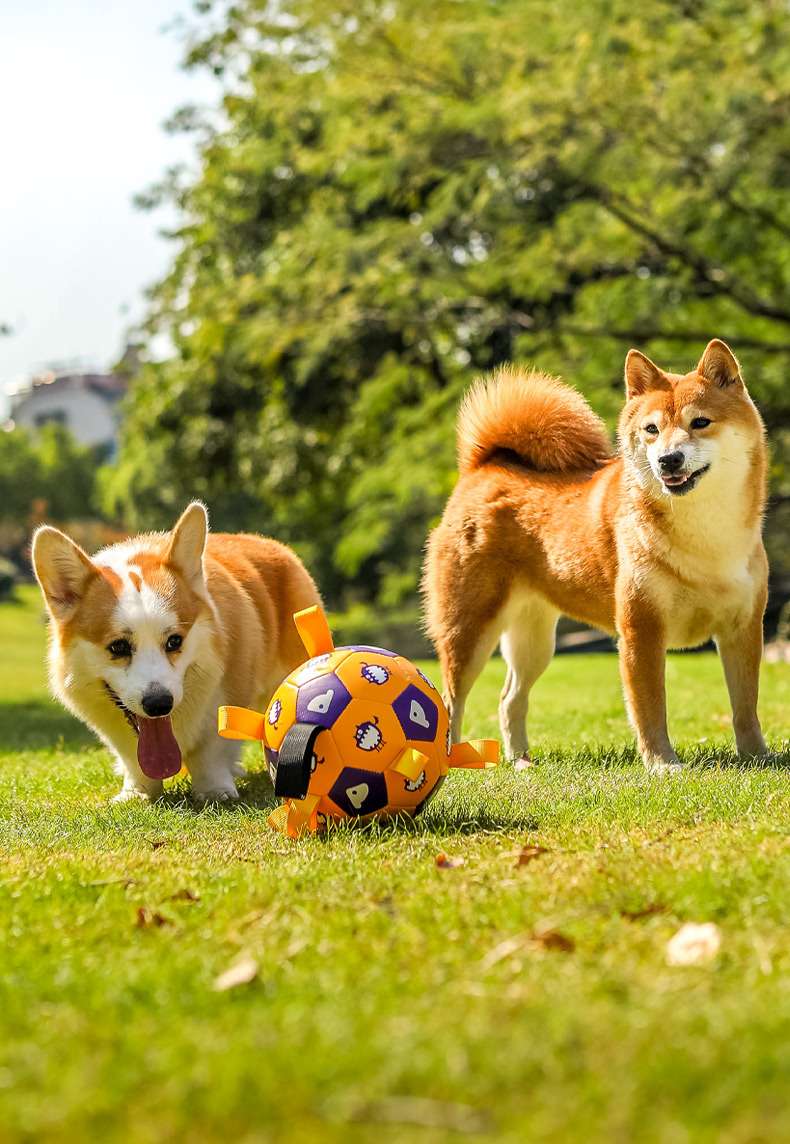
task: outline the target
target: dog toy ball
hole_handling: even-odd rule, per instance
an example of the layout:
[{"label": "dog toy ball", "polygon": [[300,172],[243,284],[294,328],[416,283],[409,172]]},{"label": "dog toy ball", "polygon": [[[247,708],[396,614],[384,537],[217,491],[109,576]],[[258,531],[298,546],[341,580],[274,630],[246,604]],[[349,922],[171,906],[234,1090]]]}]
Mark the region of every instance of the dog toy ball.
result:
[{"label": "dog toy ball", "polygon": [[500,744],[490,739],[452,745],[447,710],[434,685],[413,663],[393,652],[373,646],[334,647],[326,616],[316,605],[293,616],[309,659],[280,683],[264,714],[228,705],[219,708],[219,734],[226,738],[261,740],[276,794],[286,800],[270,815],[269,824],[292,837],[324,828],[329,821],[417,813],[437,791],[451,767],[484,768],[497,765]]}]

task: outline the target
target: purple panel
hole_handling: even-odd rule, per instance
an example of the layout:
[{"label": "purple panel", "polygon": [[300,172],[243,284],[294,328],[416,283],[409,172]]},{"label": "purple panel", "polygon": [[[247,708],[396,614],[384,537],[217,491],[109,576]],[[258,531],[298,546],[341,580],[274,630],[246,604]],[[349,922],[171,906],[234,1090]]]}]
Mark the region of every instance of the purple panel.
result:
[{"label": "purple panel", "polygon": [[394,710],[400,722],[407,740],[433,741],[436,735],[438,722],[438,712],[436,704],[415,686],[410,684],[392,704]]},{"label": "purple panel", "polygon": [[424,672],[420,668],[416,668],[417,672],[423,680],[432,690],[436,691],[437,689],[433,683]]},{"label": "purple panel", "polygon": [[387,793],[385,776],[379,772],[372,772],[358,768],[348,767],[343,769],[329,792],[329,797],[348,814],[354,816],[366,815],[382,809],[387,805]]},{"label": "purple panel", "polygon": [[366,645],[352,645],[337,650],[342,650],[352,652],[362,652],[375,653],[386,657],[395,658],[397,653],[378,647]]},{"label": "purple panel", "polygon": [[278,752],[268,746],[264,746],[264,753],[266,760],[269,775],[273,783],[275,780],[278,761]]},{"label": "purple panel", "polygon": [[297,721],[330,728],[350,702],[351,697],[347,689],[336,675],[333,673],[321,676],[301,686],[298,691],[296,710]]}]

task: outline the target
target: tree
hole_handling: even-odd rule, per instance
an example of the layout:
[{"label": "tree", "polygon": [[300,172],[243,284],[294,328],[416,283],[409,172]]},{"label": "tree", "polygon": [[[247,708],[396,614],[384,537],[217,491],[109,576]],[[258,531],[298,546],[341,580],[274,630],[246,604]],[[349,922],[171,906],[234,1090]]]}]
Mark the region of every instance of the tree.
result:
[{"label": "tree", "polygon": [[510,358],[531,360],[574,381],[611,422],[622,400],[622,360],[633,343],[669,367],[690,368],[709,336],[724,336],[740,355],[774,441],[774,508],[769,541],[780,548],[779,513],[790,511],[790,394],[784,380],[790,353],[790,117],[790,49],[783,6],[766,0],[650,0],[637,7],[622,0],[440,0],[428,6],[415,0],[241,0],[231,5],[199,4],[208,22],[187,60],[224,78],[222,113],[212,126],[183,111],[174,123],[200,131],[200,174],[191,180],[175,173],[147,197],[148,206],[169,198],[180,211],[173,268],[152,294],[148,337],[169,335],[174,352],[142,370],[129,401],[119,465],[108,486],[108,504],[141,525],[165,525],[189,495],[204,495],[220,525],[270,530],[300,546],[332,599],[363,598],[393,605],[414,596],[423,539],[453,481],[453,421],[458,398],[474,374]]}]

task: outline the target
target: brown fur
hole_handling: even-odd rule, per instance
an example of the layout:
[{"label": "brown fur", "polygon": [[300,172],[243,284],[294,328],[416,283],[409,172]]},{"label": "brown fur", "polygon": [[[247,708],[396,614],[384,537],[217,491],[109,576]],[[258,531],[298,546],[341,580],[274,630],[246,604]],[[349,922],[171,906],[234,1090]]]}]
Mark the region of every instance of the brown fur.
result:
[{"label": "brown fur", "polygon": [[[509,668],[500,711],[507,751],[528,762],[525,721],[529,689],[553,656],[555,622],[561,612],[618,636],[625,695],[645,762],[656,768],[678,762],[667,735],[664,701],[664,654],[667,647],[693,646],[713,637],[718,640],[732,697],[739,748],[748,752],[765,750],[755,708],[768,567],[759,533],[765,494],[766,453],[762,423],[745,390],[735,358],[723,343],[712,342],[695,370],[685,375],[667,374],[635,350],[628,356],[627,401],[620,420],[620,452],[608,458],[602,426],[578,393],[552,378],[507,370],[477,384],[462,405],[459,421],[460,480],[429,543],[424,578],[427,624],[440,656],[455,737],[460,737],[464,698],[499,639]],[[647,448],[655,439],[665,449],[683,448],[720,457],[685,498],[670,497],[647,468]],[[710,417],[711,426],[693,431],[691,418]],[[658,437],[644,428],[660,421]]]}]

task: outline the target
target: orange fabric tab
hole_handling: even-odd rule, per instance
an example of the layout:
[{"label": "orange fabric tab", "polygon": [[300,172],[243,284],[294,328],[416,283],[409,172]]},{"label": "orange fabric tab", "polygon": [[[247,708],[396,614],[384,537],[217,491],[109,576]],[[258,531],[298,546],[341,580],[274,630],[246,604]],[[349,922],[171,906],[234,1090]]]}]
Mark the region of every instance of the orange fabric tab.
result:
[{"label": "orange fabric tab", "polygon": [[320,797],[309,795],[303,799],[290,799],[286,804],[288,808],[287,821],[287,832],[290,837],[297,837],[305,831],[315,832],[317,828],[317,809]]},{"label": "orange fabric tab", "polygon": [[325,614],[319,605],[315,605],[295,613],[293,618],[301,639],[309,658],[328,653],[334,650],[334,644],[330,629]]},{"label": "orange fabric tab", "polygon": [[269,826],[281,833],[288,834],[288,819],[289,809],[287,804],[281,804],[274,809],[267,820]]},{"label": "orange fabric tab", "polygon": [[456,768],[476,768],[480,769],[497,766],[499,758],[499,742],[495,740],[474,740],[453,745],[449,759],[449,766]]},{"label": "orange fabric tab", "polygon": [[392,765],[392,770],[412,781],[416,780],[429,760],[427,756],[415,748],[406,748],[396,762]]},{"label": "orange fabric tab", "polygon": [[218,710],[218,733],[222,738],[238,740],[254,740],[261,741],[264,737],[264,714],[245,708],[232,706],[221,706]]}]

